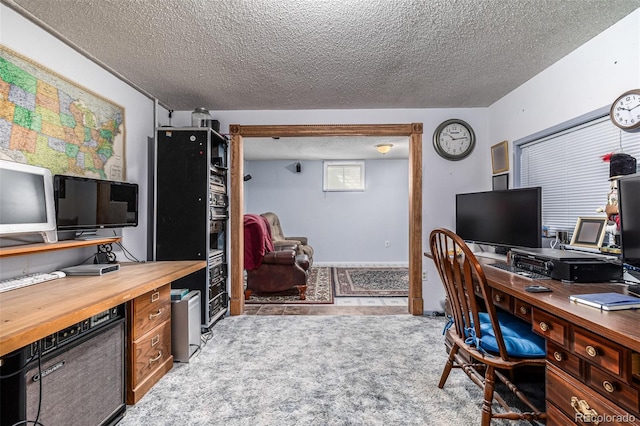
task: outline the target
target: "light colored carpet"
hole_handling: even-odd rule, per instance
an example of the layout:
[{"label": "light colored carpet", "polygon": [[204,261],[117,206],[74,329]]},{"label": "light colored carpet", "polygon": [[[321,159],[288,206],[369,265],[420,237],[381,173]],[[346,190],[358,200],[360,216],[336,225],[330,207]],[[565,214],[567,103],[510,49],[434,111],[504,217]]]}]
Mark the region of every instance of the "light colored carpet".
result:
[{"label": "light colored carpet", "polygon": [[[160,425],[223,425],[227,426],[294,425],[399,425],[480,425],[481,391],[459,370],[453,370],[444,389],[438,389],[437,385],[446,357],[442,336],[443,318],[398,316],[247,316],[227,317],[213,327],[211,339],[197,356],[186,364],[178,364],[134,406],[130,406],[119,426]],[[527,425],[531,423],[494,421],[493,425]]]}]

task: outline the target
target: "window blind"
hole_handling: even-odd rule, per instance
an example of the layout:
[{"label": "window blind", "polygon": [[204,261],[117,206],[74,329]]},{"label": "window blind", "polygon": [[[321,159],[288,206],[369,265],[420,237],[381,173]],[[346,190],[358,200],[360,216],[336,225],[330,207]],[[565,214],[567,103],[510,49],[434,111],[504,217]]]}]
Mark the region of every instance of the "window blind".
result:
[{"label": "window blind", "polygon": [[626,153],[640,160],[640,133],[624,132],[612,124],[607,115],[588,122],[521,145],[520,168],[520,181],[522,187],[542,186],[542,223],[549,228],[551,235],[560,230],[572,232],[579,216],[603,216],[605,213],[597,213],[597,208],[605,206],[610,189],[609,172],[609,162],[603,161],[602,156],[608,153]]}]

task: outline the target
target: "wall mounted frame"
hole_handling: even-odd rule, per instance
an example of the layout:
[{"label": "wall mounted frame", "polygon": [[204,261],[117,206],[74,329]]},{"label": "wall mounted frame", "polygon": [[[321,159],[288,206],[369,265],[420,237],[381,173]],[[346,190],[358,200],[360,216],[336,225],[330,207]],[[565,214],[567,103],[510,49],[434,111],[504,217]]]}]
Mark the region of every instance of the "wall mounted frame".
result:
[{"label": "wall mounted frame", "polygon": [[506,140],[491,146],[491,154],[492,170],[493,174],[497,174],[509,171],[508,145],[508,143]]},{"label": "wall mounted frame", "polygon": [[509,189],[509,176],[508,172],[503,174],[495,175],[492,178],[492,190],[505,190]]}]

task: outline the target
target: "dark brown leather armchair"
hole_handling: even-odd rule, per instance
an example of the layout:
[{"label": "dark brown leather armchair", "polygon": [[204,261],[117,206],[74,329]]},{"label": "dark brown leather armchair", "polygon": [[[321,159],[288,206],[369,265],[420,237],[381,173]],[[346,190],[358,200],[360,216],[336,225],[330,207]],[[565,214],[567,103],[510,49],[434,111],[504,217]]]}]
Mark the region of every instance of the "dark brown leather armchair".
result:
[{"label": "dark brown leather armchair", "polygon": [[296,254],[296,245],[281,245],[279,249],[275,248],[272,241],[268,223],[264,217],[247,213],[244,217],[244,264],[247,275],[247,285],[245,291],[245,300],[249,299],[253,291],[267,293],[284,291],[293,288],[298,290],[300,300],[306,300],[307,281],[310,264],[308,256]]},{"label": "dark brown leather armchair", "polygon": [[260,215],[265,218],[270,226],[272,240],[275,247],[289,246],[293,244],[297,245],[297,254],[306,254],[309,260],[309,264],[313,265],[313,258],[314,250],[308,243],[308,238],[299,236],[285,236],[282,229],[278,216],[272,212],[267,212]]}]

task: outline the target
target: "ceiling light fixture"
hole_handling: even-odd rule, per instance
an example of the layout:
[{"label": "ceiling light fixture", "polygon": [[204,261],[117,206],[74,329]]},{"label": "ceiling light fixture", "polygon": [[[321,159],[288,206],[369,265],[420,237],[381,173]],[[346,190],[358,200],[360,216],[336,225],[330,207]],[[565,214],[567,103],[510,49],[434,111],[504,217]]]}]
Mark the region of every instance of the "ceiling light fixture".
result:
[{"label": "ceiling light fixture", "polygon": [[393,145],[391,144],[377,144],[379,145],[375,145],[376,150],[382,154],[385,154],[390,151],[390,150]]}]

